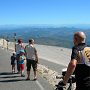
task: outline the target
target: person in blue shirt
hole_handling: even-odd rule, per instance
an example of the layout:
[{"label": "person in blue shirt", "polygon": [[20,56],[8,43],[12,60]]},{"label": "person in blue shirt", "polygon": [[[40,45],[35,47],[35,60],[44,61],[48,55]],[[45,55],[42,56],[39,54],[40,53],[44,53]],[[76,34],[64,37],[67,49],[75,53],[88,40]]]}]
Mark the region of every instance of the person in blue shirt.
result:
[{"label": "person in blue shirt", "polygon": [[24,74],[24,63],[26,59],[24,50],[20,50],[20,54],[19,61],[21,74],[21,78],[22,77],[26,76]]},{"label": "person in blue shirt", "polygon": [[73,37],[73,41],[74,45],[72,49],[71,59],[67,69],[67,72],[66,73],[63,81],[59,83],[60,87],[61,85],[64,86],[65,86],[69,79],[72,74],[75,73],[76,85],[76,89],[74,90],[90,90],[90,45],[89,47],[86,43],[86,36],[84,32],[80,31],[81,32],[76,32]]}]

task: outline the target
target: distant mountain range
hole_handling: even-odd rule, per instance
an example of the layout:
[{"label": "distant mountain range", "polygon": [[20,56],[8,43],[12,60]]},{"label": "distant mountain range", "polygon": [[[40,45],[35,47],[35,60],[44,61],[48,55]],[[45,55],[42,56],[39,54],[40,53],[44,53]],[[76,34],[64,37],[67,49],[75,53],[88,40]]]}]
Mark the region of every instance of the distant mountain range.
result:
[{"label": "distant mountain range", "polygon": [[17,39],[22,37],[24,41],[24,42],[28,42],[28,39],[33,38],[34,38],[37,44],[41,44],[48,45],[58,46],[70,48],[73,46],[73,39],[72,41],[73,37],[73,34],[78,31],[84,31],[86,33],[87,37],[87,43],[90,44],[90,39],[89,41],[90,35],[90,29],[88,28],[80,28],[68,27],[70,26],[66,27],[53,27],[49,26],[51,27],[46,27],[45,26],[43,27],[38,26],[40,27],[33,26],[29,27],[30,26],[24,27],[24,26],[22,27],[15,27],[9,28],[11,27],[6,28],[4,27],[0,27],[0,37],[4,37],[3,36],[6,38],[8,37],[10,41],[14,41],[14,33],[16,33],[16,37]]}]

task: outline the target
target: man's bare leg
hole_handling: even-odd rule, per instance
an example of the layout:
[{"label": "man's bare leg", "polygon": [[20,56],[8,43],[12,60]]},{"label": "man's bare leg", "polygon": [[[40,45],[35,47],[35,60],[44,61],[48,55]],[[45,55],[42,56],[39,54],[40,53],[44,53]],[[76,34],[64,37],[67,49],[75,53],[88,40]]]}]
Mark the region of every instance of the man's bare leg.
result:
[{"label": "man's bare leg", "polygon": [[27,71],[27,80],[30,80],[30,71]]}]

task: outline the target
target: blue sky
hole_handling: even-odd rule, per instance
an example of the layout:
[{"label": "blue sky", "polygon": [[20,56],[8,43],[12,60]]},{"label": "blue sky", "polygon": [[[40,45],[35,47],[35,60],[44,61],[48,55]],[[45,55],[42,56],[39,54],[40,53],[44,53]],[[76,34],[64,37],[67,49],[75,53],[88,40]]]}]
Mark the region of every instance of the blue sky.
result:
[{"label": "blue sky", "polygon": [[90,24],[90,0],[0,0],[0,25],[7,25],[12,24],[19,25],[36,24],[52,24],[56,25],[65,24]]}]

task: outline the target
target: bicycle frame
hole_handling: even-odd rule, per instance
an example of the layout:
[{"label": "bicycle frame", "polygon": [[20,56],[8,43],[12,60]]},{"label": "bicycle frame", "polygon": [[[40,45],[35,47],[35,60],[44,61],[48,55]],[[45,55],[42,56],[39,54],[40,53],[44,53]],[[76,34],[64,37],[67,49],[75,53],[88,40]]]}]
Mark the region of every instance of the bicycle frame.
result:
[{"label": "bicycle frame", "polygon": [[[71,75],[71,76],[68,81],[69,85],[70,86],[66,89],[69,90],[73,90],[72,85],[74,82],[75,84],[75,75]],[[58,79],[63,79],[66,73],[67,69],[65,68],[66,69],[62,69],[62,76],[60,77],[55,77]],[[64,87],[61,88],[58,82],[58,85],[55,86],[57,87],[56,90],[64,90]]]}]

